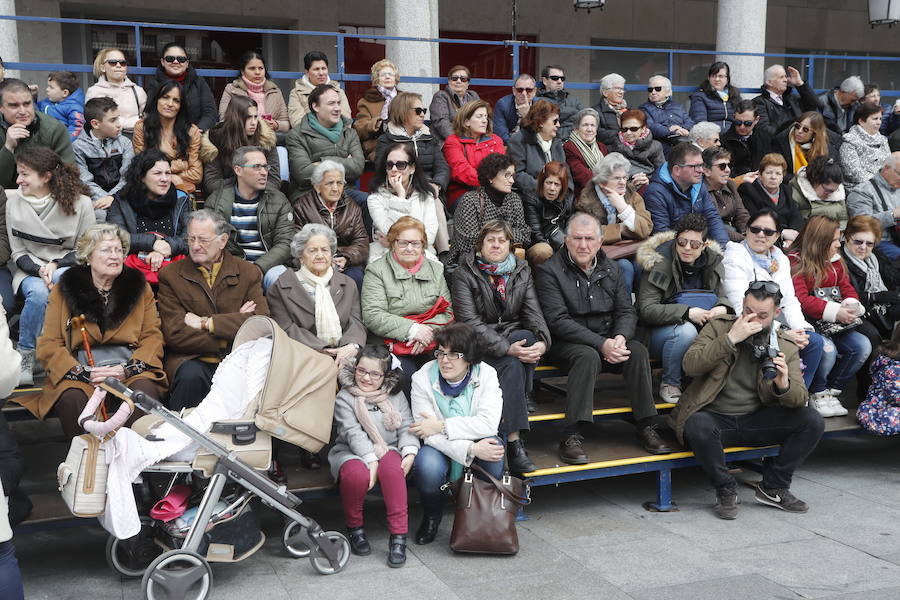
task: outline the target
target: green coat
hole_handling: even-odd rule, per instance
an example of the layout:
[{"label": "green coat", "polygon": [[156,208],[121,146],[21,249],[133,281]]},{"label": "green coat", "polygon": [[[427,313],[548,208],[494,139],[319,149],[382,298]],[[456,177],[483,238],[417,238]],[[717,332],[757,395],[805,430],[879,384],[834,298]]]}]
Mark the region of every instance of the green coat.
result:
[{"label": "green coat", "polygon": [[[442,263],[425,258],[419,272],[413,275],[395,261],[390,252],[368,265],[363,282],[361,298],[363,321],[367,329],[374,337],[406,340],[412,321],[403,316],[425,313],[441,296],[451,303],[451,295],[444,276]],[[433,319],[435,326],[445,325],[453,320],[452,307]]]},{"label": "green coat", "polygon": [[[685,321],[690,307],[684,304],[668,303],[666,301],[684,289],[680,265],[675,248],[675,232],[669,231],[656,234],[643,243],[637,251],[636,260],[643,270],[636,305],[641,323],[650,326],[676,325]],[[710,240],[703,252],[706,258],[706,265],[704,269],[703,288],[714,291],[718,297],[718,304],[731,310],[723,285],[724,276],[723,257],[720,247],[714,240]]]},{"label": "green coat", "polygon": [[791,191],[791,197],[803,218],[807,220],[813,216],[827,216],[839,221],[841,229],[845,228],[849,217],[846,204],[846,193],[843,184],[825,200],[819,199],[806,175],[807,167],[803,167],[791,181],[790,185]]},{"label": "green coat", "polygon": [[345,169],[345,180],[350,184],[359,178],[365,166],[365,159],[357,132],[352,127],[352,121],[342,116],[344,127],[337,143],[333,143],[309,125],[309,115],[305,115],[299,124],[288,133],[285,140],[288,156],[291,186],[290,197],[295,200],[302,193],[312,189],[311,177],[316,163],[326,159],[342,164]]},{"label": "green coat", "polygon": [[[727,334],[736,318],[731,314],[712,318],[699,333],[683,358],[684,375],[694,378],[669,416],[680,442],[684,443],[683,435],[685,424],[689,417],[714,401],[723,388],[732,371],[738,352],[737,347],[728,339]],[[775,393],[773,381],[764,379],[758,372],[757,390],[761,401],[764,405],[780,405],[790,408],[804,407],[808,399],[808,392],[803,379],[800,365],[799,348],[784,336],[782,328],[778,334],[780,352],[784,352],[789,372],[789,390],[780,396]]]},{"label": "green coat", "polygon": [[[266,252],[254,262],[265,273],[276,265],[291,266],[291,257],[290,244],[296,230],[293,220],[292,208],[286,197],[279,191],[266,188],[262,193],[257,212],[259,230]],[[205,200],[205,208],[218,211],[230,224],[235,196],[235,188],[233,180],[228,180],[210,197]],[[236,231],[230,226],[230,237],[226,248],[228,252],[241,258],[246,258],[244,252],[236,241]]]},{"label": "green coat", "polygon": [[[75,165],[75,156],[72,148],[70,135],[66,126],[51,116],[35,111],[35,120],[31,123],[36,129],[29,138],[19,140],[15,151],[34,146],[46,146],[58,154],[64,163]],[[15,181],[17,177],[16,166],[14,155],[0,142],[0,187],[8,189],[16,188]],[[5,141],[9,125],[4,119],[0,118],[0,140]]]}]

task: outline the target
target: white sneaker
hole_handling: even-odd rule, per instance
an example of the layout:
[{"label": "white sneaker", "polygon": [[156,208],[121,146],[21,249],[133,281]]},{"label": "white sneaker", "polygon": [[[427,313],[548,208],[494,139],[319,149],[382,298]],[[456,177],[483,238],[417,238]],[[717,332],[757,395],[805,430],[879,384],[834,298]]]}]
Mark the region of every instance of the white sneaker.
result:
[{"label": "white sneaker", "polygon": [[841,394],[841,390],[835,389],[830,389],[826,390],[831,394],[831,402],[830,407],[834,416],[844,416],[850,413],[842,404],[839,398]]},{"label": "white sneaker", "polygon": [[824,417],[828,417],[835,416],[832,406],[832,397],[828,389],[823,391],[811,394],[809,398],[809,405],[819,412]]},{"label": "white sneaker", "polygon": [[670,403],[677,404],[682,394],[682,391],[679,386],[662,383],[659,389],[659,394],[660,398],[663,403]]}]

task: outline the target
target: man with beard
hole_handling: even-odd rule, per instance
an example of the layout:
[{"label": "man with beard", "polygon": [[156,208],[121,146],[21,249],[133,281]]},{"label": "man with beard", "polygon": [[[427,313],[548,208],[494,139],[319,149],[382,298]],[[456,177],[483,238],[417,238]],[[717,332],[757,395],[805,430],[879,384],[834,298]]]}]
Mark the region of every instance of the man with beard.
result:
[{"label": "man with beard", "polygon": [[773,330],[773,322],[780,312],[781,293],[778,285],[770,281],[753,281],[746,292],[741,316],[725,315],[712,319],[700,332],[683,359],[684,373],[694,379],[671,414],[678,439],[689,444],[702,468],[716,489],[715,514],[722,519],[736,519],[738,510],[737,482],[727,469],[723,448],[734,446],[761,446],[781,444],[779,455],[764,462],[762,482],[756,487],[755,498],[757,502],[795,513],[807,512],[809,506],[789,491],[793,473],[816,446],[824,430],[824,422],[820,414],[807,406],[808,393],[802,377],[798,347],[779,330]]}]

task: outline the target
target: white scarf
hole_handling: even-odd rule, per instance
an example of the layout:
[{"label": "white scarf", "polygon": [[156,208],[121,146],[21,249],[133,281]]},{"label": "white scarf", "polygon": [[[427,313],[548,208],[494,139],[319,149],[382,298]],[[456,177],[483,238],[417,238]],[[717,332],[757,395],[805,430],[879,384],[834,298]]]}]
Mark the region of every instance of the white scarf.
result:
[{"label": "white scarf", "polygon": [[314,290],[316,335],[321,340],[328,346],[333,347],[337,346],[343,334],[340,320],[330,293],[329,284],[333,276],[333,271],[331,267],[321,276],[316,276],[305,266],[301,266],[300,270],[296,272],[298,279],[313,286]]},{"label": "white scarf", "polygon": [[22,192],[21,188],[19,188],[18,192],[21,198],[27,202],[35,211],[38,215],[42,215],[53,200],[52,194],[49,193],[43,197],[29,196]]},{"label": "white scarf", "polygon": [[536,136],[538,143],[544,154],[545,162],[550,162],[552,159],[551,153],[551,149],[553,138],[549,140],[545,141],[538,133]]}]

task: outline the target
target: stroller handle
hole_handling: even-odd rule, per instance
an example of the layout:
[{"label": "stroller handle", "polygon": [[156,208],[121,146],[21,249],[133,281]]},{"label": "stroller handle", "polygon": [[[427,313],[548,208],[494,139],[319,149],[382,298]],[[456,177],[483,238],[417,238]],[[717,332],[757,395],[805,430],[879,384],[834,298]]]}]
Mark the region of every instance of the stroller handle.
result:
[{"label": "stroller handle", "polygon": [[104,382],[100,387],[117,396],[123,399],[128,399],[148,413],[155,409],[163,408],[163,406],[157,399],[153,398],[138,390],[133,390],[117,379],[113,377],[107,377]]}]

